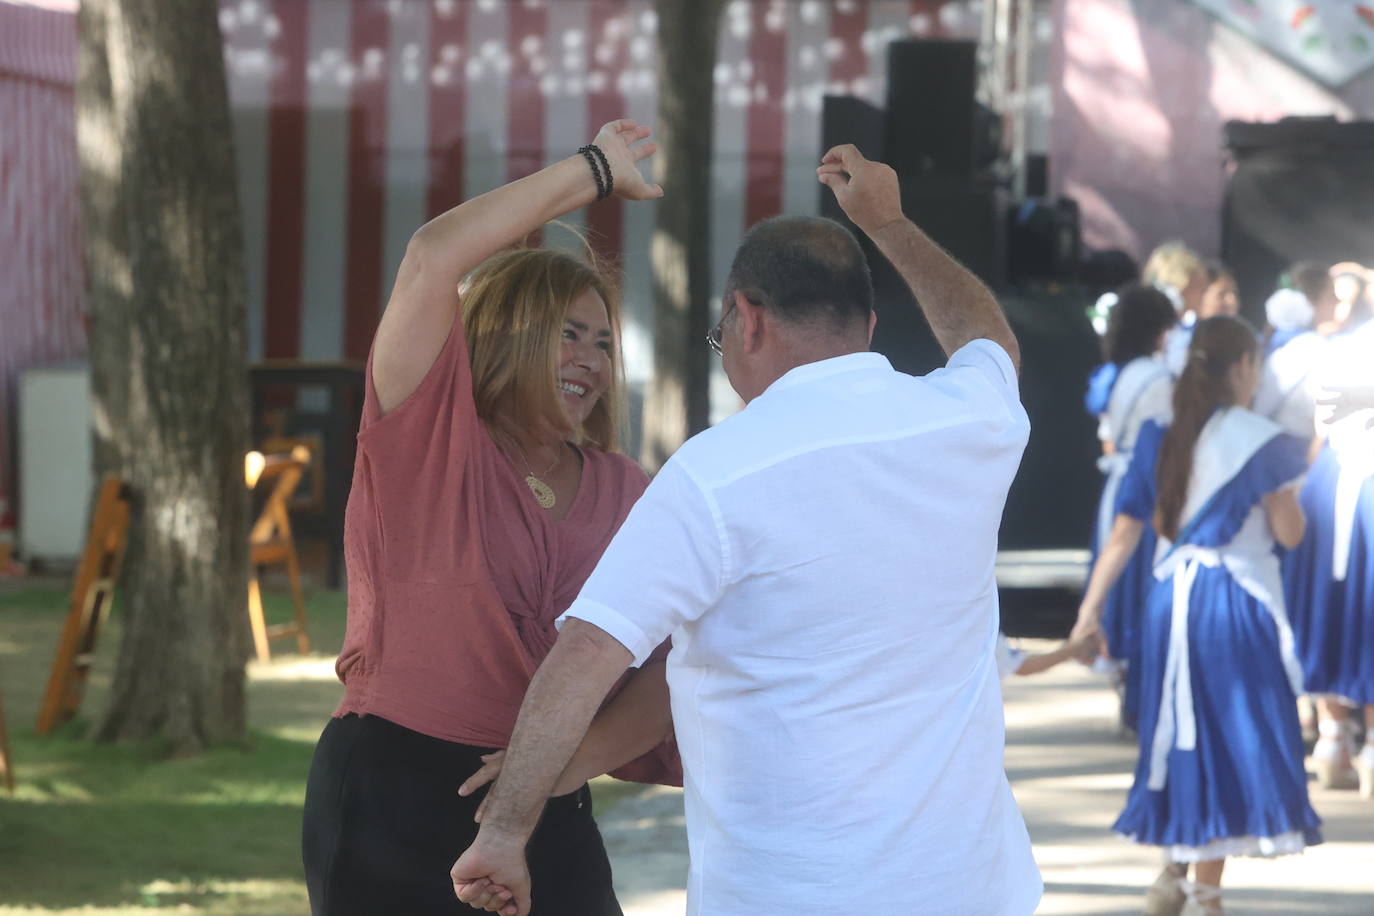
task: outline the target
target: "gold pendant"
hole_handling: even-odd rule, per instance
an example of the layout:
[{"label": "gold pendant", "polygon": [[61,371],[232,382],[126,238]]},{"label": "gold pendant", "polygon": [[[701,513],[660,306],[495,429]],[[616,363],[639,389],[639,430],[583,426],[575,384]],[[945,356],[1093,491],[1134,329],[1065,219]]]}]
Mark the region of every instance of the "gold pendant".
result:
[{"label": "gold pendant", "polygon": [[552,488],[534,475],[526,475],[525,482],[541,507],[546,510],[552,508],[556,502],[556,496]]}]

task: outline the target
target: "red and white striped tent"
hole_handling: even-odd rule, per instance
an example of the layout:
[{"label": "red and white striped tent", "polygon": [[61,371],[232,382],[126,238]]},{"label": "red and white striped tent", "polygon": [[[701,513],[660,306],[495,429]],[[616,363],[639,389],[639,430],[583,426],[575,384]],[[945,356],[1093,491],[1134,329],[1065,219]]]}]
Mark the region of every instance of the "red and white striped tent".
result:
[{"label": "red and white striped tent", "polygon": [[49,365],[83,355],[86,347],[83,296],[82,249],[73,99],[76,51],[75,2],[52,0],[41,3],[0,2],[0,503],[0,539],[9,539],[15,521],[15,387],[19,371],[30,366]]},{"label": "red and white striped tent", "polygon": [[[232,105],[248,273],[250,358],[363,358],[411,231],[443,208],[570,154],[608,120],[627,115],[652,124],[656,105],[655,19],[652,0],[221,0],[220,18]],[[718,47],[712,234],[717,285],[745,226],[772,213],[815,213],[820,203],[813,170],[819,153],[821,96],[849,92],[881,103],[885,88],[885,42],[910,35],[977,36],[982,16],[965,0],[734,0],[725,7]],[[0,490],[14,494],[13,392],[18,370],[82,355],[85,343],[72,86],[76,56],[75,0],[0,0],[0,277]],[[628,324],[625,343],[629,382],[639,386],[651,372],[651,292],[648,249],[655,205],[612,201],[570,219],[622,262]],[[721,410],[733,409],[733,396],[720,388]]]}]

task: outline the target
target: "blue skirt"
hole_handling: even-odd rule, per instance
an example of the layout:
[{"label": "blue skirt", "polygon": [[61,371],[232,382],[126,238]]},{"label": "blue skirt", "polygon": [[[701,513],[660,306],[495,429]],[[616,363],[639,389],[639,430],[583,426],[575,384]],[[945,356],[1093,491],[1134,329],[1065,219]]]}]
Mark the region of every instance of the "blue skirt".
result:
[{"label": "blue skirt", "polygon": [[[1137,728],[1140,690],[1140,650],[1141,626],[1148,597],[1154,585],[1153,562],[1156,551],[1157,537],[1152,525],[1146,523],[1139,545],[1108,595],[1102,614],[1101,624],[1111,658],[1124,663],[1122,713],[1123,724],[1133,729]],[[1092,563],[1094,567],[1102,545],[1094,542]]]},{"label": "blue skirt", "polygon": [[1282,664],[1277,630],[1268,610],[1239,586],[1223,567],[1199,569],[1191,596],[1188,624],[1189,658],[1197,733],[1195,750],[1170,749],[1166,784],[1160,792],[1149,789],[1150,752],[1158,719],[1172,616],[1172,580],[1158,583],[1151,593],[1142,629],[1141,656],[1140,758],[1125,808],[1113,829],[1139,843],[1167,847],[1174,862],[1205,861],[1236,855],[1272,855],[1293,852],[1321,842],[1320,821],[1309,802],[1303,760],[1304,751],[1293,692]]},{"label": "blue skirt", "polygon": [[1325,447],[1312,467],[1300,497],[1307,519],[1307,534],[1302,543],[1284,556],[1283,569],[1286,600],[1308,693],[1340,695],[1361,704],[1374,704],[1374,481],[1365,481],[1354,523],[1347,579],[1338,583],[1332,573],[1335,517],[1335,494],[1340,468],[1334,451]]}]

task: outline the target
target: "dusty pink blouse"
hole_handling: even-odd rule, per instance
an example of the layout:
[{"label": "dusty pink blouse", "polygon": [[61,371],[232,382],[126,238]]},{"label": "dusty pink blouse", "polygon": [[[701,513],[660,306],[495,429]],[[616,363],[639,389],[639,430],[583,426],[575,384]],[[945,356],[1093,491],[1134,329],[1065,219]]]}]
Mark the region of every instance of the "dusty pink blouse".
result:
[{"label": "dusty pink blouse", "polygon": [[[373,714],[432,737],[483,747],[506,747],[529,680],[557,637],[553,621],[569,606],[648,481],[643,469],[626,457],[581,447],[582,483],[565,518],[554,522],[539,506],[519,471],[497,446],[476,414],[466,342],[460,320],[455,322],[443,350],[415,393],[382,417],[368,363],[367,388],[344,534],[349,600],[345,641],[335,669],[347,689],[336,714]],[[615,774],[624,778],[681,785],[680,764],[667,745]]]}]

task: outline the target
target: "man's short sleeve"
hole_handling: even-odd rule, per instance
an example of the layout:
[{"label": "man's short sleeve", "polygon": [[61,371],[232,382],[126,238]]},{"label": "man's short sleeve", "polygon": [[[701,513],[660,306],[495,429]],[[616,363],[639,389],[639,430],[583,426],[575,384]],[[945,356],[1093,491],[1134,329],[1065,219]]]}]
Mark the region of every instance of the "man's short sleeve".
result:
[{"label": "man's short sleeve", "polygon": [[556,621],[559,626],[570,616],[585,620],[610,634],[633,654],[635,666],[641,665],[661,642],[686,621],[695,620],[716,603],[722,591],[728,565],[723,528],[715,502],[680,464],[673,459],[661,470],[629,514],[571,607]]},{"label": "man's short sleeve", "polygon": [[973,368],[990,381],[1008,403],[1020,410],[1020,400],[1017,373],[1009,354],[1001,346],[989,339],[977,339],[967,343],[952,354],[947,363],[946,369]]}]

